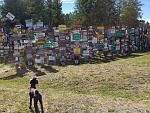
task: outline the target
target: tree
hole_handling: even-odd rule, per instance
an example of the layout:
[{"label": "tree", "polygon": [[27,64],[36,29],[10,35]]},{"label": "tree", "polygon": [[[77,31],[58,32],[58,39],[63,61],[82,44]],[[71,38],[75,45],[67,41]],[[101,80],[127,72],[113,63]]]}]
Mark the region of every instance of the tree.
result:
[{"label": "tree", "polygon": [[62,23],[63,23],[63,19],[62,10],[62,5],[61,0],[53,0],[52,5],[52,24],[53,26],[57,26]]},{"label": "tree", "polygon": [[44,20],[45,24],[50,25],[52,25],[52,0],[48,0],[45,2],[44,15],[45,13],[44,18]]},{"label": "tree", "polygon": [[92,23],[91,17],[92,11],[92,0],[77,0],[76,5],[76,15],[77,13],[80,21],[80,24],[87,25],[93,24]]},{"label": "tree", "polygon": [[134,27],[138,26],[139,23],[138,19],[141,18],[141,7],[142,5],[140,1],[138,0],[125,0],[123,3],[123,5],[121,13],[121,22],[122,24],[130,27]]},{"label": "tree", "polygon": [[117,14],[116,4],[116,0],[77,0],[76,5],[77,10],[77,14],[81,16],[78,17],[82,17],[79,19],[81,20],[81,24],[88,25],[94,25],[98,24],[111,25],[114,23],[115,23]]},{"label": "tree", "polygon": [[44,0],[25,0],[26,6],[26,12],[27,18],[31,18],[35,21],[34,22],[40,21],[39,20],[43,21],[44,19]]},{"label": "tree", "polygon": [[3,11],[5,14],[5,15],[9,12],[13,14],[16,18],[16,19],[20,20],[24,20],[25,18],[25,12],[24,1],[22,0],[4,0]]}]

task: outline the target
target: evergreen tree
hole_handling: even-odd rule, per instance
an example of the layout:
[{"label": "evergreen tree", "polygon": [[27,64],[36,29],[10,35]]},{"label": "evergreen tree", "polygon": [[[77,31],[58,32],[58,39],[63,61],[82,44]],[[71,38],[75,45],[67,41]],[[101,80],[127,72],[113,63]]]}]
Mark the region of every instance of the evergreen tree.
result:
[{"label": "evergreen tree", "polygon": [[26,4],[26,14],[28,18],[32,18],[34,21],[35,22],[39,21],[39,20],[43,21],[44,19],[44,0],[25,0]]},{"label": "evergreen tree", "polygon": [[58,26],[58,25],[63,23],[63,19],[62,10],[62,5],[61,0],[53,0],[52,5],[52,25],[54,26]]},{"label": "evergreen tree", "polygon": [[9,12],[13,14],[16,18],[16,19],[20,20],[24,20],[25,18],[25,9],[24,5],[25,7],[24,2],[23,0],[4,0],[3,13],[4,11],[5,15]]},{"label": "evergreen tree", "polygon": [[134,27],[138,26],[139,22],[138,19],[141,18],[141,7],[142,5],[140,1],[138,0],[125,0],[123,3],[123,5],[121,15],[121,20],[122,24],[123,24],[130,27]]}]

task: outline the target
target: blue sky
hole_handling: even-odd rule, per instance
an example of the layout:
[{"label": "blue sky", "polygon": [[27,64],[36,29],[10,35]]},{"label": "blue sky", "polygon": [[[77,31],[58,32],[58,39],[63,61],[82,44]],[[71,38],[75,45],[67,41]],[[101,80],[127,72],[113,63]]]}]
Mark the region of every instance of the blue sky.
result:
[{"label": "blue sky", "polygon": [[75,7],[75,0],[61,0],[63,4],[62,5],[63,11],[65,14],[71,12],[73,12]]},{"label": "blue sky", "polygon": [[[150,0],[141,0],[142,4],[143,4],[142,9],[143,15],[142,19],[143,19],[150,22]],[[63,12],[66,13],[73,12],[75,5],[75,0],[61,0],[63,4]]]}]

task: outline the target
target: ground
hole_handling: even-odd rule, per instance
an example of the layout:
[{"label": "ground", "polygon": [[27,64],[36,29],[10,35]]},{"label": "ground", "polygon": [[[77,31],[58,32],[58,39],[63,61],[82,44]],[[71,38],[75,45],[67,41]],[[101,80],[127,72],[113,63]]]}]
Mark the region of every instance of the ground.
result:
[{"label": "ground", "polygon": [[98,62],[94,64],[84,64],[77,66],[69,65],[64,67],[54,66],[38,66],[29,70],[23,75],[17,75],[14,67],[1,66],[0,79],[0,113],[33,113],[28,108],[29,104],[28,91],[29,85],[29,81],[33,76],[37,76],[39,81],[38,89],[42,93],[43,97],[44,107],[45,113],[150,113],[150,52],[145,53],[136,53],[129,57],[115,59],[109,62]]}]

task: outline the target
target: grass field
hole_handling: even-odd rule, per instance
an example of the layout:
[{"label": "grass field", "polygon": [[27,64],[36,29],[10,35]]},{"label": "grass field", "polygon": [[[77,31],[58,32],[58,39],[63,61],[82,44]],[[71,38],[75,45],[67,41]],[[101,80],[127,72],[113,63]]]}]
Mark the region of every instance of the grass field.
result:
[{"label": "grass field", "polygon": [[45,113],[150,113],[150,53],[140,53],[134,54],[131,57],[114,59],[114,61],[102,63],[90,64],[83,64],[79,66],[75,66],[71,65],[65,67],[53,66],[39,66],[34,69],[30,70],[24,75],[16,75],[14,68],[12,68],[8,71],[0,73],[0,113],[33,113],[28,109],[29,103],[28,94],[29,82],[30,78],[36,75],[39,81],[38,89],[42,93],[43,97],[44,107]]}]

